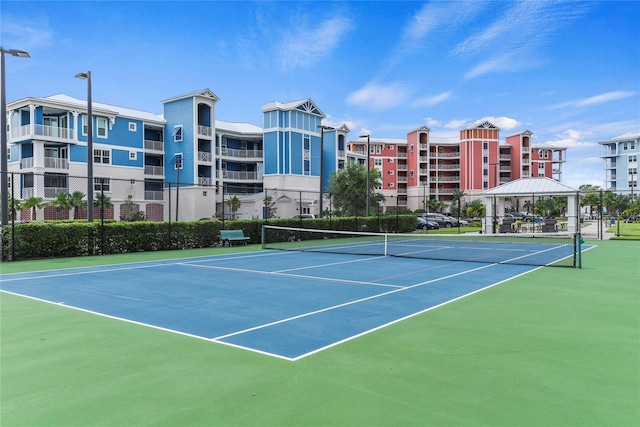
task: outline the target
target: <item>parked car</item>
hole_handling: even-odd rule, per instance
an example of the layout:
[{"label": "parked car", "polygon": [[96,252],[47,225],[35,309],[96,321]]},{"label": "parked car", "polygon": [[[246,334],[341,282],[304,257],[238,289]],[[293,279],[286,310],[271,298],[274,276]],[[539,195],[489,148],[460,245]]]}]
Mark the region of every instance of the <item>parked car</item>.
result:
[{"label": "parked car", "polygon": [[432,221],[437,222],[440,228],[448,228],[457,227],[459,223],[456,219],[452,217],[448,217],[444,215],[433,213],[429,213],[424,216],[427,221]]},{"label": "parked car", "polygon": [[291,218],[302,219],[312,219],[317,217],[313,214],[297,214],[299,215],[295,215]]},{"label": "parked car", "polygon": [[418,220],[417,229],[422,230],[426,227],[428,230],[439,229],[439,225],[437,222],[433,221],[429,221],[421,217],[418,217]]},{"label": "parked car", "polygon": [[513,220],[518,220],[528,222],[534,222],[536,217],[535,215],[525,212],[513,212],[508,215],[510,215],[515,219]]}]

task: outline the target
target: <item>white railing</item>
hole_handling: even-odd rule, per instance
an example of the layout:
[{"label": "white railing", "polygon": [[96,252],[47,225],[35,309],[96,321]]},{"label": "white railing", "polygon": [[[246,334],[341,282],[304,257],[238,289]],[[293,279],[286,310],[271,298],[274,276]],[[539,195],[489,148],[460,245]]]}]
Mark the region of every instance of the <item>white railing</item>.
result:
[{"label": "white railing", "polygon": [[207,162],[211,162],[212,160],[212,154],[209,152],[198,151],[198,160],[200,161]]},{"label": "white railing", "polygon": [[398,188],[397,190],[397,194],[407,194],[407,189],[405,188]]},{"label": "white railing", "polygon": [[243,158],[252,158],[261,159],[263,155],[263,150],[243,150],[237,149],[223,148],[219,150],[219,154],[224,157]]},{"label": "white railing", "polygon": [[203,177],[199,177],[199,185],[202,186],[206,186],[208,187],[213,185],[213,179],[211,178]]},{"label": "white railing", "polygon": [[164,167],[162,166],[153,166],[145,165],[144,170],[144,174],[147,175],[163,176],[164,174]]},{"label": "white railing", "polygon": [[198,135],[211,137],[210,136],[212,135],[212,128],[207,126],[199,125],[198,126]]},{"label": "white railing", "polygon": [[69,167],[68,159],[64,158],[49,157],[45,157],[44,160],[44,167],[46,168],[59,169],[68,169]]},{"label": "white railing", "polygon": [[504,160],[511,160],[511,155],[507,154],[500,154],[499,157],[499,159]]},{"label": "white railing", "polygon": [[163,141],[148,140],[144,140],[144,148],[150,150],[159,151],[163,151],[164,147]]},{"label": "white railing", "polygon": [[446,153],[437,153],[436,157],[441,158],[458,158],[460,157],[460,153],[458,152],[450,152]]},{"label": "white railing", "polygon": [[524,165],[528,165],[530,164],[530,160],[528,159],[522,159],[522,164]]},{"label": "white railing", "polygon": [[400,183],[406,183],[407,181],[407,177],[405,176],[398,176],[397,178],[397,182]]},{"label": "white railing", "polygon": [[345,150],[338,150],[338,157],[343,158],[345,157]]},{"label": "white railing", "polygon": [[28,169],[33,167],[34,159],[33,157],[27,157],[29,158],[25,158],[21,159],[21,168],[24,169]]},{"label": "white railing", "polygon": [[163,191],[145,191],[144,198],[145,196],[145,200],[163,200]]},{"label": "white railing", "polygon": [[31,125],[29,124],[18,127],[13,127],[9,133],[9,139],[14,139],[32,135],[51,138],[66,139],[73,139],[75,134],[74,129],[37,124]]},{"label": "white railing", "polygon": [[257,172],[251,171],[223,171],[223,178],[234,180],[257,180],[258,176]]},{"label": "white railing", "polygon": [[58,193],[67,193],[69,189],[65,188],[49,187],[45,187],[44,196],[44,197],[48,199],[52,199],[55,198]]},{"label": "white railing", "polygon": [[460,170],[460,165],[441,165],[437,164],[435,168],[439,170]]},{"label": "white railing", "polygon": [[34,196],[35,192],[33,187],[26,187],[22,189],[23,195],[23,197],[26,199]]},{"label": "white railing", "polygon": [[406,171],[408,168],[408,166],[406,165],[397,165],[397,170],[401,170]]},{"label": "white railing", "polygon": [[529,153],[530,151],[530,147],[522,147],[522,152],[525,153]]}]

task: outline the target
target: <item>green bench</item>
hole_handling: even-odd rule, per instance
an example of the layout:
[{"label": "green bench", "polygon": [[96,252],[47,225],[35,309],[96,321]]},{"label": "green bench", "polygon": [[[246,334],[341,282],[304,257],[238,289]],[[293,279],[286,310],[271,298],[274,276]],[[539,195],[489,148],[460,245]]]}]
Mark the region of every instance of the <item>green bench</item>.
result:
[{"label": "green bench", "polygon": [[223,246],[232,246],[232,242],[236,241],[241,242],[246,246],[250,238],[245,236],[244,235],[242,230],[220,230],[220,234]]}]

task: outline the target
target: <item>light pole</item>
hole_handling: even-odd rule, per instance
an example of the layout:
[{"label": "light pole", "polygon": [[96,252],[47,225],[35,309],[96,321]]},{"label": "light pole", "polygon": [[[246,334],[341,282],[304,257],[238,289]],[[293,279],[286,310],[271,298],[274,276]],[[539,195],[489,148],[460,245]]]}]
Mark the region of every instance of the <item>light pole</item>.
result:
[{"label": "light pole", "polygon": [[324,130],[334,130],[335,128],[329,126],[323,125],[318,125],[318,127],[321,131],[320,148],[320,168],[319,175],[320,183],[319,188],[320,192],[319,197],[319,212],[318,216],[321,217],[323,216],[323,190],[324,170],[323,172],[324,166]]},{"label": "light pole", "polygon": [[91,72],[90,70],[85,73],[79,73],[74,76],[77,78],[87,80],[87,157],[87,177],[88,181],[87,188],[87,221],[92,223],[94,218],[93,201],[94,186],[93,171],[93,140],[92,95]]},{"label": "light pole", "polygon": [[366,169],[367,167],[366,184],[366,216],[370,216],[370,135],[361,135],[360,138],[367,137],[367,162]]},{"label": "light pole", "polygon": [[8,163],[7,148],[6,103],[6,92],[5,73],[4,54],[7,53],[13,56],[25,58],[30,58],[29,52],[13,49],[5,49],[0,46],[0,136],[0,187],[1,199],[0,203],[1,217],[1,225],[8,225]]},{"label": "light pole", "polygon": [[[496,197],[494,193],[493,200],[493,225],[492,230],[493,228],[492,234],[495,234],[498,222],[497,212]],[[489,165],[494,167],[494,188],[498,186],[498,169],[499,163],[490,163]]]}]

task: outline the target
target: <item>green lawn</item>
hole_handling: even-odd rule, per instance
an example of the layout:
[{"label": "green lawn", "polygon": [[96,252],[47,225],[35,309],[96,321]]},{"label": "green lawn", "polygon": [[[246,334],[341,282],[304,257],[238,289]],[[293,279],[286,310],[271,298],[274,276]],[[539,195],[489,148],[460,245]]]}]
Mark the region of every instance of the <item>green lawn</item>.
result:
[{"label": "green lawn", "polygon": [[[19,426],[457,426],[478,425],[511,426],[638,426],[640,413],[640,243],[620,241],[586,241],[599,246],[583,254],[583,269],[543,268],[442,307],[411,318],[293,363],[230,347],[7,294],[0,294],[1,369],[0,374],[0,426]],[[14,263],[0,265],[3,272],[108,263],[216,253],[222,249],[204,250]]]},{"label": "green lawn", "polygon": [[611,239],[628,240],[640,240],[640,223],[637,222],[633,223],[626,223],[623,221],[620,221],[606,231],[617,235]]}]

